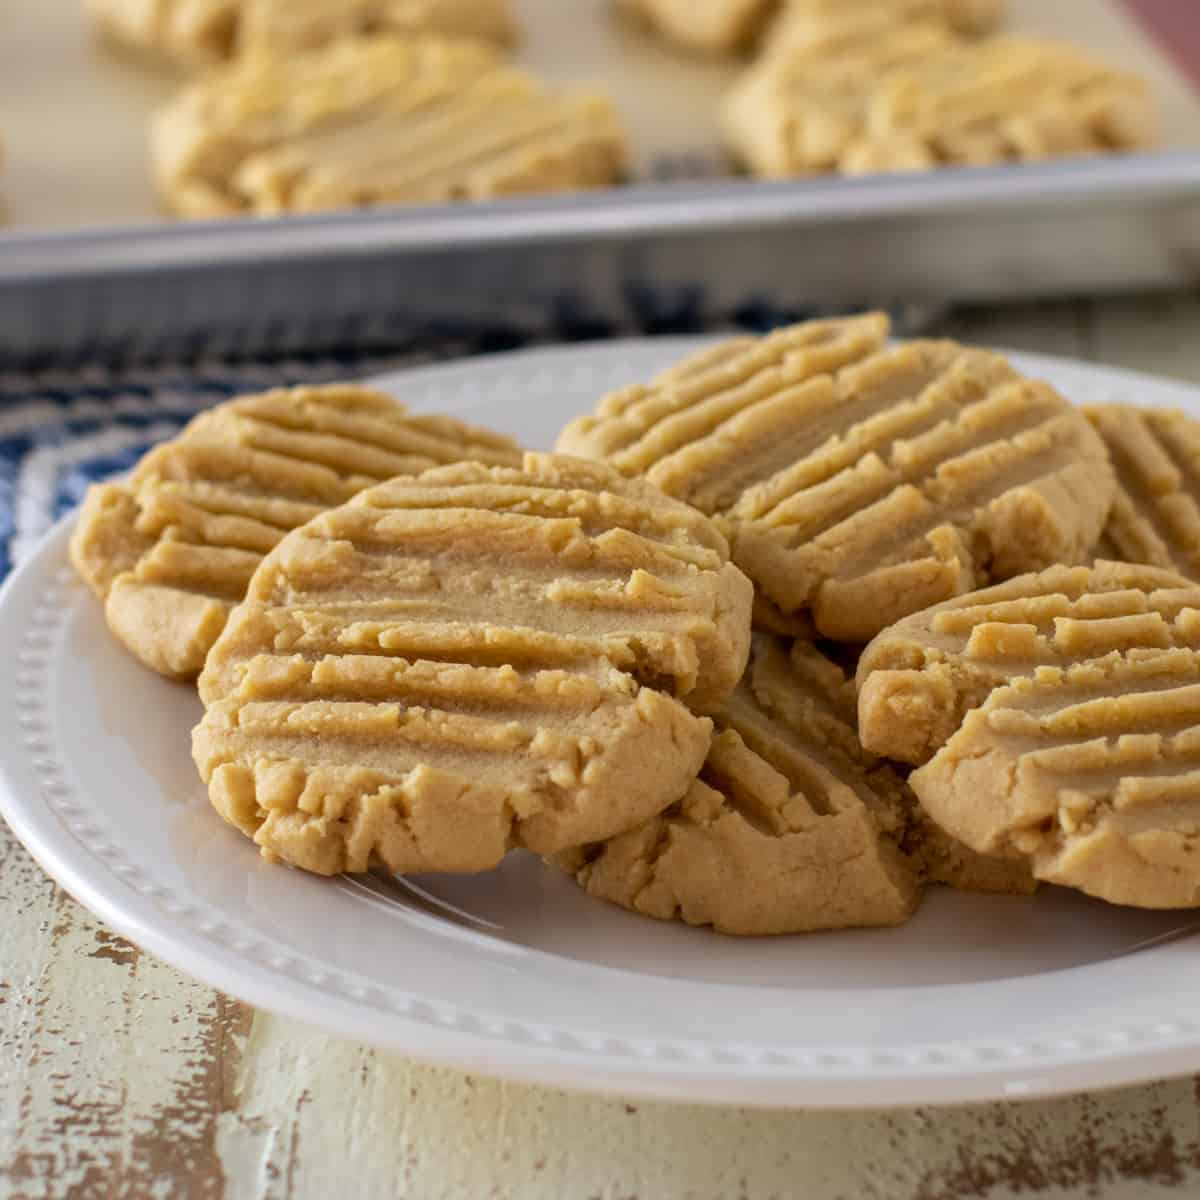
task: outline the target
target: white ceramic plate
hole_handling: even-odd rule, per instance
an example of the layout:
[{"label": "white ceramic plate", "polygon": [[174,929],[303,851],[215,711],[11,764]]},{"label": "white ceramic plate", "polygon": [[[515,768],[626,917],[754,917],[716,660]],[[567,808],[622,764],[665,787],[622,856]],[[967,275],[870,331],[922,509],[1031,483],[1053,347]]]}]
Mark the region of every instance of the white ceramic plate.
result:
[{"label": "white ceramic plate", "polygon": [[[214,816],[189,758],[189,733],[201,710],[193,691],[153,676],[111,641],[98,606],[66,566],[69,523],[63,523],[0,592],[0,810],[47,871],[106,922],[161,958],[250,1003],[427,1060],[545,1084],[658,1097],[760,1105],[876,1106],[1029,1096],[1117,1084],[1200,1069],[1200,958],[1193,916],[1114,909],[1053,888],[1029,900],[936,892],[904,929],[743,941],[644,919],[588,899],[569,881],[524,854],[481,878],[325,880],[262,863],[252,845]],[[698,343],[671,340],[517,354],[393,376],[385,385],[414,406],[484,420],[535,446],[550,446],[559,427],[609,389],[647,376]],[[1158,380],[1061,361],[1017,356],[1027,370],[1050,379],[1079,402],[1114,399],[1200,409],[1200,391]]]}]

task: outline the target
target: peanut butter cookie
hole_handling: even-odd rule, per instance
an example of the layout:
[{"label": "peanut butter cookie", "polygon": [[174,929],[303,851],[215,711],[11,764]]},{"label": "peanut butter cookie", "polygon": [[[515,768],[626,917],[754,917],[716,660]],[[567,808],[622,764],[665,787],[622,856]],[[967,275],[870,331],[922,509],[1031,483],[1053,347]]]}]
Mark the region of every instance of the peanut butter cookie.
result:
[{"label": "peanut butter cookie", "polygon": [[445,417],[413,415],[385,394],[356,386],[338,385],[275,391],[229,401],[195,418],[178,438],[149,452],[126,483],[98,485],[90,489],[71,542],[71,561],[105,605],[106,620],[114,635],[152,669],[175,678],[194,678],[265,554],[290,531],[379,481],[466,459],[502,465],[520,462],[520,451],[511,440]]},{"label": "peanut butter cookie", "polygon": [[602,401],[595,416],[573,421],[560,437],[559,450],[610,462],[628,475],[639,475],[723,521],[729,530],[735,561],[784,615],[809,610],[822,637],[863,643],[899,618],[992,581],[1060,562],[1085,562],[1098,542],[1116,485],[1103,443],[1086,419],[1048,385],[1024,379],[999,355],[946,342],[924,341],[887,349],[888,319],[876,314],[796,325],[760,339],[739,338],[696,356],[646,386],[631,387]]},{"label": "peanut butter cookie", "polygon": [[1056,567],[949,601],[900,622],[877,637],[865,650],[858,668],[860,734],[867,749],[903,762],[922,764],[950,739],[970,710],[982,704],[993,690],[1019,677],[1032,676],[1045,666],[1066,670],[1114,652],[1200,647],[1200,586],[1163,569],[1102,561],[1091,567]]},{"label": "peanut butter cookie", "polygon": [[366,870],[377,861],[398,872],[487,870],[513,845],[548,854],[620,833],[651,817],[686,792],[710,746],[711,722],[688,711],[674,695],[717,704],[736,683],[748,655],[752,587],[729,561],[726,541],[704,516],[609,468],[569,459],[529,455],[522,470],[462,464],[374,487],[288,536],[265,560],[208,659],[199,687],[208,712],[194,734],[194,756],[217,809],[268,853],[319,874]]},{"label": "peanut butter cookie", "polygon": [[[926,810],[947,831],[975,849],[1028,862],[1037,878],[1071,887],[1113,903],[1149,908],[1200,907],[1200,651],[1157,648],[1171,639],[1168,624],[1157,611],[1159,635],[1136,637],[1137,647],[1090,657],[1066,667],[1045,666],[992,692],[929,763],[912,774],[911,783]],[[1200,643],[1200,610],[1188,607],[1177,614],[1176,627],[1187,626],[1193,647]]]},{"label": "peanut butter cookie", "polygon": [[1148,410],[1114,403],[1084,410],[1104,439],[1117,474],[1118,489],[1100,551],[1107,557],[1169,568],[1200,582],[1200,422],[1179,411]]},{"label": "peanut butter cookie", "polygon": [[682,800],[638,828],[603,843],[581,847],[555,858],[592,895],[659,919],[677,919],[734,934],[760,935],[900,924],[911,915],[926,880],[987,891],[1030,891],[1033,882],[1022,864],[983,859],[955,843],[924,818],[899,773],[863,752],[854,729],[854,688],[839,668],[808,644],[796,642],[789,653],[778,639],[757,635],[746,676],[731,697],[712,711],[717,733],[701,774]]},{"label": "peanut butter cookie", "polygon": [[513,193],[563,191],[613,184],[625,167],[625,145],[615,110],[605,96],[588,91],[555,91],[500,61],[495,51],[481,43],[377,36],[343,39],[329,46],[284,57],[249,55],[190,84],[157,116],[152,133],[152,160],[157,186],[166,205],[180,216],[206,218],[247,214],[263,215],[378,205],[476,200]]},{"label": "peanut butter cookie", "polygon": [[919,26],[935,26],[964,36],[977,36],[993,32],[1006,16],[1007,0],[784,0],[780,13],[772,25],[765,43],[765,53],[814,58],[819,62],[864,47],[896,33]]},{"label": "peanut butter cookie", "polygon": [[944,20],[928,19],[879,30],[853,26],[836,50],[777,51],[749,70],[727,97],[721,114],[725,137],[733,153],[758,176],[780,177],[833,171],[850,174],[920,170],[952,165],[988,165],[1144,149],[1157,143],[1159,119],[1155,100],[1145,81],[1067,44],[1025,37],[998,37],[966,42]]}]

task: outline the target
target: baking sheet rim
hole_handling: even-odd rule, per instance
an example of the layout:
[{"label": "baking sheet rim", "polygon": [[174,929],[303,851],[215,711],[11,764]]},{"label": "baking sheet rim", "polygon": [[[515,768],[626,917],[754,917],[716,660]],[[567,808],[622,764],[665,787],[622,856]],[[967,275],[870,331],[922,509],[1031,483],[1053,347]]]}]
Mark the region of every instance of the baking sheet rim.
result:
[{"label": "baking sheet rim", "polygon": [[990,168],[945,169],[937,173],[773,182],[728,179],[709,183],[639,184],[624,189],[549,197],[529,197],[467,205],[361,210],[287,217],[105,226],[89,229],[0,232],[0,281],[193,266],[215,267],[253,260],[347,256],[379,250],[429,252],[559,242],[626,240],[785,224],[803,226],[916,217],[938,212],[956,216],[1005,214],[1009,217],[1074,201],[1084,208],[1124,201],[1179,198],[1200,200],[1200,150]]}]

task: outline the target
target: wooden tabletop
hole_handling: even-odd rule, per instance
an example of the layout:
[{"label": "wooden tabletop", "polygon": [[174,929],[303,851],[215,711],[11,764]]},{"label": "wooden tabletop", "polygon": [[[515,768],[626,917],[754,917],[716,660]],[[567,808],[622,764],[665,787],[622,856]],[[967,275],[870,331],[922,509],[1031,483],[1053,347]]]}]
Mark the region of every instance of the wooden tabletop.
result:
[{"label": "wooden tabletop", "polygon": [[[317,1200],[475,1200],[486,1197],[532,1200],[739,1200],[963,1200],[1115,1198],[1200,1195],[1200,1078],[1055,1101],[961,1109],[834,1114],[693,1108],[570,1095],[426,1067],[243,1006],[180,974],[112,934],[52,884],[0,824],[0,1198],[313,1198]],[[979,342],[1059,353],[1200,381],[1200,297],[1166,297],[970,313],[948,322],[944,332]]]}]

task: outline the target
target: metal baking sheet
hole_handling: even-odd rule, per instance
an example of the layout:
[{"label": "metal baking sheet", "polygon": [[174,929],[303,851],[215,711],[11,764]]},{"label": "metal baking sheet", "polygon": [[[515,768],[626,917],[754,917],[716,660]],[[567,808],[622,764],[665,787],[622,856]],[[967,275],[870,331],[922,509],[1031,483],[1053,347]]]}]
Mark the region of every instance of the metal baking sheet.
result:
[{"label": "metal baking sheet", "polygon": [[683,57],[613,18],[608,0],[518,0],[526,36],[518,57],[545,77],[605,83],[621,105],[636,153],[634,185],[584,196],[520,199],[470,207],[407,209],[203,224],[169,222],[156,208],[145,163],[146,116],[178,85],[178,77],[96,42],[73,0],[0,0],[9,33],[0,45],[0,123],[8,149],[0,198],[0,359],[173,352],[216,341],[260,354],[285,341],[320,347],[440,327],[517,326],[522,333],[680,327],[724,317],[871,303],[926,303],[1191,284],[1200,279],[1200,92],[1127,10],[1154,0],[1014,0],[1013,29],[1063,36],[1108,54],[1153,80],[1165,117],[1166,152],[1142,157],[855,180],[828,179],[767,184],[731,178],[714,133],[716,105],[740,65]]}]

